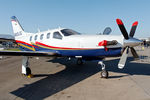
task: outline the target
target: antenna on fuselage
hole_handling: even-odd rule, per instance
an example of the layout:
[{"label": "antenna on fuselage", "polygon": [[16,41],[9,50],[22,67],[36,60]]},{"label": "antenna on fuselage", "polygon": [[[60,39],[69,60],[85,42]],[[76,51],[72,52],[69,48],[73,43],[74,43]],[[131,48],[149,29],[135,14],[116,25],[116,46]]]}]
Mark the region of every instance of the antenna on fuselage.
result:
[{"label": "antenna on fuselage", "polygon": [[38,29],[38,33],[40,33],[40,29],[38,27],[37,31]]},{"label": "antenna on fuselage", "polygon": [[60,30],[61,28],[59,25],[58,29]]}]

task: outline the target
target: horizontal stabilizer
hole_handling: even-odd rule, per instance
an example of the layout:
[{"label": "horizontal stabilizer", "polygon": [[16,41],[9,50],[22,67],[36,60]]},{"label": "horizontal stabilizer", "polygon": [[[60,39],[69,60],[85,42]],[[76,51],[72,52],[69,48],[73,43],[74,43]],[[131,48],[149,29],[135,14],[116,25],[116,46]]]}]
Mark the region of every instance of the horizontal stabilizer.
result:
[{"label": "horizontal stabilizer", "polygon": [[13,41],[11,42],[15,41],[15,40],[14,36],[7,34],[0,34],[0,41]]}]

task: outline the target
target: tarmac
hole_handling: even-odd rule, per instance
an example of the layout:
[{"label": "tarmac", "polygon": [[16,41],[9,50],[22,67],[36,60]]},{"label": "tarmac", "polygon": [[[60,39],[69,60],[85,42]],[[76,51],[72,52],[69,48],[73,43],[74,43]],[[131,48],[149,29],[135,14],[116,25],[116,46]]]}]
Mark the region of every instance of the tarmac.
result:
[{"label": "tarmac", "polygon": [[38,59],[34,58],[30,58],[30,67],[35,78],[27,78],[21,74],[21,57],[5,57],[0,60],[0,100],[57,100],[150,100],[150,48],[146,48],[142,51],[141,47],[137,47],[136,49],[141,59],[136,61],[129,55],[125,68],[121,70],[117,68],[118,60],[119,62],[119,57],[109,58],[104,61],[107,67],[106,68],[109,72],[109,79],[104,79],[100,78],[100,74],[101,68],[96,62],[88,61],[83,64],[85,65],[80,66],[76,65],[76,61],[74,59],[69,61],[68,59],[64,59],[60,58],[59,59],[41,58]]}]

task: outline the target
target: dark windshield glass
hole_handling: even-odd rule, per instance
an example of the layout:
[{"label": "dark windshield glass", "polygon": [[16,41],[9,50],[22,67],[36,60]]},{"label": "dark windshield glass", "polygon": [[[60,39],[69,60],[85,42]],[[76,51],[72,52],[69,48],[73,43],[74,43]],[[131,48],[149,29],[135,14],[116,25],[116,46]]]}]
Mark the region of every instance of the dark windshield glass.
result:
[{"label": "dark windshield glass", "polygon": [[62,39],[62,37],[60,33],[58,32],[54,32],[53,37],[53,38],[58,39]]},{"label": "dark windshield glass", "polygon": [[76,35],[77,35],[81,34],[73,30],[69,29],[64,29],[62,30],[61,31],[64,36]]}]

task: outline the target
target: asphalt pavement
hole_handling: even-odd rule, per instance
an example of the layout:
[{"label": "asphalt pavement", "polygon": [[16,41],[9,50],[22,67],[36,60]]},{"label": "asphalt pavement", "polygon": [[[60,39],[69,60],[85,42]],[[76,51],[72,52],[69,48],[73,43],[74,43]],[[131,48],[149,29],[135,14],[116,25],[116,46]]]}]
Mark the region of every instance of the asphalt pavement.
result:
[{"label": "asphalt pavement", "polygon": [[107,67],[106,68],[109,72],[109,79],[104,79],[100,78],[100,74],[101,68],[96,62],[87,61],[81,66],[76,65],[76,60],[61,59],[61,58],[57,59],[43,58],[35,59],[37,58],[30,58],[30,67],[35,78],[27,78],[21,74],[21,61],[22,57],[5,57],[0,60],[0,100],[43,100],[41,99],[50,100],[150,100],[150,48],[146,48],[142,51],[141,47],[137,47],[136,49],[141,59],[136,61],[134,61],[130,54],[125,68],[121,70],[117,68],[118,60],[119,62],[119,57],[113,58],[109,58],[104,61]]}]

